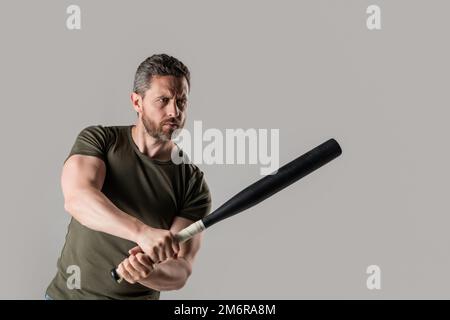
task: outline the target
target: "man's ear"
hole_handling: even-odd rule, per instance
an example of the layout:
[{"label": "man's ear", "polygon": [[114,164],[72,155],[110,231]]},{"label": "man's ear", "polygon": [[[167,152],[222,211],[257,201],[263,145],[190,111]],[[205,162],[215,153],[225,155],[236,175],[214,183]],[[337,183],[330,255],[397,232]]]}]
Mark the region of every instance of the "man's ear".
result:
[{"label": "man's ear", "polygon": [[132,102],[133,107],[139,116],[139,112],[140,114],[142,111],[142,107],[143,101],[142,97],[138,94],[134,92],[132,92],[130,97]]}]

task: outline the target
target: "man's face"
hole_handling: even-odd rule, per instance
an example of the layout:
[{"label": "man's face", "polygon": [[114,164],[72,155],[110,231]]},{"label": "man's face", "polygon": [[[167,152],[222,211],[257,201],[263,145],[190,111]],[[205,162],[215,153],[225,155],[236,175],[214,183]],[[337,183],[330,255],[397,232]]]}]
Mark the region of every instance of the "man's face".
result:
[{"label": "man's face", "polygon": [[164,76],[154,76],[151,80],[150,87],[146,92],[142,104],[142,112],[140,115],[143,124],[148,134],[158,140],[167,141],[171,139],[172,134],[175,130],[183,128],[185,123],[188,93],[188,86],[187,81],[184,77]]}]

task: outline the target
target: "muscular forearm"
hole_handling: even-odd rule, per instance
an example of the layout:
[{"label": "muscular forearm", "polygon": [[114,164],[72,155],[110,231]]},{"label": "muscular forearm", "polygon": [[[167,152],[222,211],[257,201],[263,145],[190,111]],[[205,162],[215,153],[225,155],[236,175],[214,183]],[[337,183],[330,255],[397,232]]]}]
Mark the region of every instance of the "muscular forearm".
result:
[{"label": "muscular forearm", "polygon": [[168,259],[163,262],[156,265],[154,270],[151,273],[149,277],[143,280],[139,281],[139,283],[147,287],[161,291],[176,290],[181,289],[185,284],[191,273],[191,266],[189,262],[183,258],[178,258],[176,259]]},{"label": "muscular forearm", "polygon": [[80,190],[77,195],[65,203],[65,208],[78,222],[87,227],[94,230],[103,232],[135,242],[138,234],[143,225],[141,221],[127,214],[118,208],[99,190],[93,188],[89,189]]}]

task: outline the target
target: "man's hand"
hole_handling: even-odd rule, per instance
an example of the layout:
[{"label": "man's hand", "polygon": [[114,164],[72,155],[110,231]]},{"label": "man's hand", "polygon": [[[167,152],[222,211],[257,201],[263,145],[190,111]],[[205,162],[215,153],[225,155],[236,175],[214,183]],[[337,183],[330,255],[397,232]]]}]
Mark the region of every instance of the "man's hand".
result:
[{"label": "man's hand", "polygon": [[153,261],[145,254],[141,251],[139,247],[133,247],[129,252],[130,256],[122,261],[119,265],[117,269],[118,273],[128,282],[132,284],[136,283],[140,281],[148,278],[154,269],[153,265]]},{"label": "man's hand", "polygon": [[165,260],[173,257],[178,253],[180,249],[179,244],[175,239],[173,234],[168,230],[154,228],[144,225],[140,230],[138,235],[136,239],[136,242],[141,250],[148,255],[151,260],[155,263],[163,262]]},{"label": "man's hand", "polygon": [[[117,270],[118,274],[131,283],[137,283],[149,288],[160,291],[179,290],[185,285],[192,272],[192,264],[196,254],[199,251],[202,234],[197,234],[188,241],[179,244],[180,249],[176,256],[171,259],[170,258],[156,265],[153,271],[151,271],[148,277],[144,278],[145,274],[139,274],[139,268],[146,263],[133,267],[134,258],[129,257],[122,262]],[[176,217],[173,222],[170,231],[175,234],[189,225],[194,221],[180,217]],[[130,255],[137,255],[144,252],[137,246],[128,251]],[[135,236],[132,241],[137,242]],[[144,258],[140,255],[140,259]],[[139,261],[138,257],[135,258]]]}]

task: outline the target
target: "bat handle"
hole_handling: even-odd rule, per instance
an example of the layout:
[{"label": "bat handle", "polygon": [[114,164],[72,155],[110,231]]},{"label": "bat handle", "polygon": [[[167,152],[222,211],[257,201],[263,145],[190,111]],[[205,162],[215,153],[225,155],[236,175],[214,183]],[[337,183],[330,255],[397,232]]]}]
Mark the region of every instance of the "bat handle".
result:
[{"label": "bat handle", "polygon": [[200,233],[206,229],[206,228],[202,220],[198,220],[198,221],[191,224],[187,227],[178,232],[174,237],[178,243],[182,243],[188,240],[197,234]]},{"label": "bat handle", "polygon": [[[182,243],[190,239],[190,238],[206,229],[206,228],[202,220],[198,220],[198,221],[193,223],[187,227],[178,232],[174,237],[175,239],[178,243]],[[117,271],[117,267],[114,267],[110,272],[112,278],[115,282],[119,284],[121,283],[123,279],[119,274]]]}]

